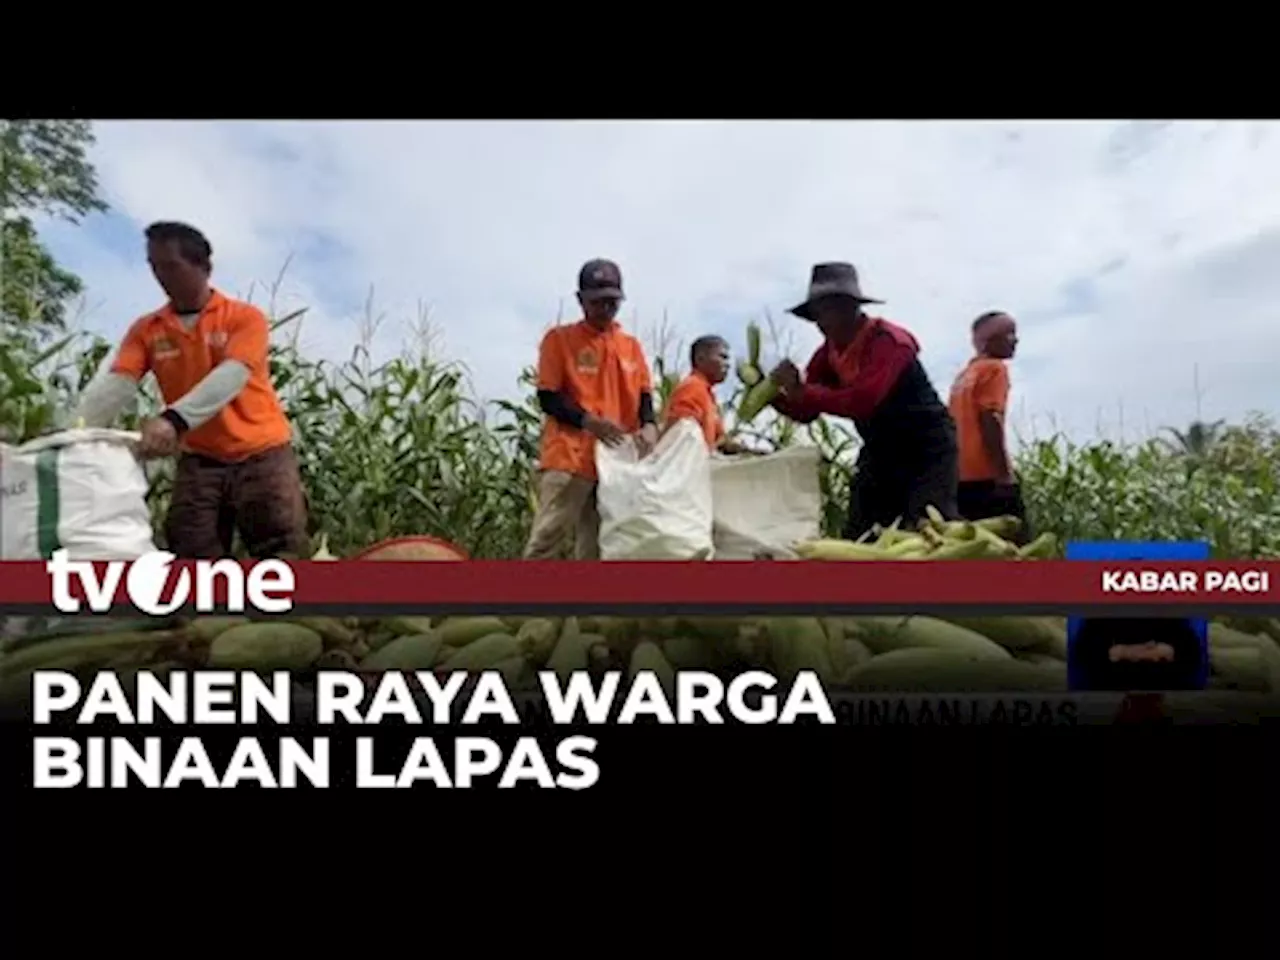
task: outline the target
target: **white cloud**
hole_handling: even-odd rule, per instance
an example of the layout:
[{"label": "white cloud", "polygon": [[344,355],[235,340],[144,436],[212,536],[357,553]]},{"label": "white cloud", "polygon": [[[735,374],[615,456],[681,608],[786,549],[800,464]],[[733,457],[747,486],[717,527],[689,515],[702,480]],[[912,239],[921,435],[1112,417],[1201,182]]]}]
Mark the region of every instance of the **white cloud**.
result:
[{"label": "white cloud", "polygon": [[[800,297],[813,261],[846,258],[859,264],[868,291],[888,301],[884,314],[912,329],[925,345],[924,361],[942,393],[967,355],[967,321],[995,305],[1022,317],[1022,354],[1013,371],[1020,428],[1093,434],[1101,421],[1114,433],[1123,410],[1125,433],[1242,413],[1272,404],[1273,378],[1264,365],[1280,349],[1280,334],[1270,317],[1280,243],[1280,195],[1269,187],[1280,157],[1276,123],[681,122],[677,123],[138,123],[102,122],[94,159],[114,214],[133,220],[132,231],[93,225],[53,233],[55,248],[89,284],[96,328],[113,335],[158,300],[136,234],[150,219],[190,219],[212,237],[217,280],[232,293],[271,281],[292,252],[283,306],[311,305],[305,341],[316,352],[341,358],[353,347],[370,284],[380,310],[407,319],[428,302],[451,355],[468,362],[484,395],[508,395],[562,299],[569,312],[577,266],[595,255],[618,259],[643,332],[664,312],[686,339],[717,327],[740,342],[745,321],[767,307],[793,333],[797,360],[817,343],[814,332],[782,312]],[[398,349],[406,331],[389,327],[383,349]],[[1196,374],[1205,390],[1199,410],[1193,388]]]}]

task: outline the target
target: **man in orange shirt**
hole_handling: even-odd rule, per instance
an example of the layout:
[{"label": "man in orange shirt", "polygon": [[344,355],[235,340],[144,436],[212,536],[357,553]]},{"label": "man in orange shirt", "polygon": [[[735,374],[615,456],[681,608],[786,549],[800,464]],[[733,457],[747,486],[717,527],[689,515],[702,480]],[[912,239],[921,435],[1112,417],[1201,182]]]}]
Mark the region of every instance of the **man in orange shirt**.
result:
[{"label": "man in orange shirt", "polygon": [[524,556],[528,559],[556,559],[566,536],[574,536],[575,559],[599,559],[599,516],[596,505],[596,442],[616,445],[632,434],[643,456],[658,441],[649,364],[639,340],[623,331],[615,318],[623,298],[621,271],[614,262],[598,259],[585,264],[579,272],[577,297],[584,313],[581,321],[551,329],[540,343],[537,384],[539,404],[546,416],[541,439],[536,513]]},{"label": "man in orange shirt", "polygon": [[727,378],[730,367],[729,344],[721,336],[709,335],[698,338],[691,347],[690,356],[692,372],[680,382],[668,400],[663,412],[664,432],[681,419],[693,419],[701,429],[709,449],[731,454],[745,452],[737,442],[726,437],[723,422],[713,389]]},{"label": "man in orange shirt", "polygon": [[959,467],[958,505],[962,517],[973,520],[1006,515],[1019,517],[1023,528],[1015,539],[1025,543],[1029,535],[1023,502],[1006,445],[1005,422],[1010,386],[1007,363],[1015,354],[1018,340],[1016,321],[1004,311],[990,311],[979,316],[971,326],[975,354],[954,382],[950,398],[950,409],[956,423],[960,456]]},{"label": "man in orange shirt", "polygon": [[210,286],[212,246],[200,231],[183,223],[158,222],[146,229],[148,261],[169,303],[132,323],[110,368],[88,388],[76,415],[88,426],[108,426],[135,395],[140,380],[153,372],[166,406],[159,416],[142,424],[138,455],[149,458],[180,455],[165,529],[168,550],[183,558],[216,558],[231,555],[234,533],[238,530],[249,554],[257,558],[307,555],[306,505],[298,464],[291,445],[292,431],[270,379],[268,320],[256,306],[229,298]]}]

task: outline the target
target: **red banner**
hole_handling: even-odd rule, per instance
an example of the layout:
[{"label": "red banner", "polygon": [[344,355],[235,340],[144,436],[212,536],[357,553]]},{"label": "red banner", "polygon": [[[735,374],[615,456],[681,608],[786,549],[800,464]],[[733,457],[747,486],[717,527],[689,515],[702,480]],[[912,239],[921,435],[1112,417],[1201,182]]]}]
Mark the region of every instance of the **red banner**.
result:
[{"label": "red banner", "polygon": [[1249,608],[1260,614],[1269,607],[1280,613],[1280,562],[1148,562],[1012,561],[892,562],[738,561],[683,563],[480,561],[450,562],[359,562],[175,563],[170,569],[154,561],[141,564],[77,564],[53,573],[43,562],[0,562],[0,609],[43,610],[49,614],[104,610],[108,605],[154,612],[182,594],[178,607],[203,611],[214,601],[221,607],[230,598],[233,611],[272,610],[257,601],[264,596],[276,601],[275,610],[318,607],[522,610],[561,608],[701,608],[926,609],[930,607],[1109,608]]}]

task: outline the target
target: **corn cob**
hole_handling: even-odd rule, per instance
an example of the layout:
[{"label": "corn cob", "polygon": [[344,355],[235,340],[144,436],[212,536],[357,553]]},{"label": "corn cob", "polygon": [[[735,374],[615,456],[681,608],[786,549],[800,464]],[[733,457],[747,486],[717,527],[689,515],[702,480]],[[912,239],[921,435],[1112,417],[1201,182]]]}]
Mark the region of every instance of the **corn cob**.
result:
[{"label": "corn cob", "polygon": [[492,668],[503,661],[516,657],[524,657],[531,644],[527,641],[522,641],[508,633],[493,633],[467,643],[441,665],[440,669],[447,672],[458,671],[478,671]]},{"label": "corn cob", "polygon": [[910,533],[885,548],[886,559],[895,559],[918,553],[926,553],[932,548],[929,543],[920,533]]},{"label": "corn cob", "polygon": [[939,618],[993,641],[1005,649],[1043,652],[1051,655],[1058,646],[1059,635],[1065,632],[1055,628],[1046,618],[1034,617],[947,617]]},{"label": "corn cob", "polygon": [[1222,623],[1213,622],[1208,625],[1208,642],[1212,648],[1243,648],[1254,649],[1264,644],[1272,646],[1270,638],[1249,633],[1234,629]]},{"label": "corn cob", "polygon": [[1248,634],[1257,635],[1268,635],[1270,627],[1267,618],[1244,616],[1226,616],[1220,621],[1223,626]]},{"label": "corn cob", "polygon": [[747,361],[753,369],[759,370],[761,359],[761,332],[757,323],[752,322],[747,325],[747,340],[748,354]]},{"label": "corn cob", "polygon": [[[284,622],[294,623],[312,630],[319,634],[325,642],[326,648],[333,647],[349,647],[355,644],[358,638],[356,632],[345,624],[341,619],[332,617],[301,617],[291,619]],[[404,632],[419,632],[406,630]]]},{"label": "corn cob", "polygon": [[804,559],[829,561],[846,560],[883,560],[887,559],[885,550],[872,545],[855,543],[850,541],[827,539],[819,539],[800,544],[795,547],[795,552]]},{"label": "corn cob", "polygon": [[771,618],[766,623],[770,654],[780,679],[789,683],[803,670],[813,670],[823,684],[831,684],[837,679],[830,655],[828,636],[818,618],[794,617]]},{"label": "corn cob", "polygon": [[207,664],[213,668],[252,670],[279,670],[302,669],[310,665],[320,657],[324,649],[323,639],[317,632],[301,625],[290,623],[252,623],[234,627],[220,634],[210,645]]},{"label": "corn cob", "polygon": [[986,518],[974,521],[975,527],[986,530],[1006,539],[1017,534],[1021,527],[1021,522],[1014,516],[1000,516],[1002,517]]},{"label": "corn cob", "polygon": [[875,547],[888,548],[898,543],[906,541],[916,543],[920,541],[919,533],[903,530],[898,527],[898,521],[889,527],[876,531]]},{"label": "corn cob", "polygon": [[940,531],[945,530],[948,521],[934,505],[927,505],[925,509],[928,524]]},{"label": "corn cob", "polygon": [[518,628],[516,636],[521,642],[529,644],[530,657],[538,663],[545,663],[554,649],[559,633],[559,625],[555,620],[537,618],[524,621]]},{"label": "corn cob", "polygon": [[561,683],[567,683],[572,673],[588,670],[590,663],[590,649],[598,643],[608,644],[608,639],[600,634],[581,633],[577,619],[569,618],[562,630],[561,635],[545,666],[556,674]]},{"label": "corn cob", "polygon": [[500,633],[506,633],[508,629],[506,625],[500,618],[481,616],[477,617],[459,617],[446,619],[439,627],[444,644],[460,648],[487,636]]},{"label": "corn cob", "polygon": [[435,625],[430,617],[409,616],[407,617],[391,617],[381,622],[380,626],[393,636],[412,635],[427,633],[433,629]]},{"label": "corn cob", "polygon": [[[69,666],[80,665],[88,666],[107,661],[125,651],[136,649],[160,650],[185,640],[182,630],[141,630],[87,635],[72,635],[35,643],[6,653],[0,660],[0,673],[6,674],[31,669],[65,669]],[[60,666],[51,666],[56,661]]]},{"label": "corn cob", "polygon": [[1243,692],[1271,692],[1274,688],[1278,677],[1274,655],[1260,647],[1210,647],[1210,663],[1215,687],[1236,690]]},{"label": "corn cob", "polygon": [[846,624],[852,626],[855,636],[862,640],[877,655],[901,648],[929,648],[962,653],[973,658],[999,660],[1012,659],[1007,651],[986,637],[946,621],[929,617],[895,617],[868,616],[846,618]]},{"label": "corn cob", "polygon": [[873,655],[867,647],[858,639],[851,637],[832,638],[828,642],[828,654],[838,682],[849,675],[851,671],[873,659]]},{"label": "corn cob", "polygon": [[981,540],[989,544],[994,555],[1009,558],[1018,557],[1018,547],[1002,538],[995,533],[975,523],[973,526],[975,539]]},{"label": "corn cob", "polygon": [[429,632],[399,637],[365,657],[360,663],[360,668],[364,670],[427,670],[436,666],[443,643],[443,637],[439,631]]},{"label": "corn cob", "polygon": [[339,558],[331,553],[328,546],[327,534],[321,534],[318,548],[312,555],[311,560],[316,561],[337,561]]},{"label": "corn cob", "polygon": [[946,539],[965,541],[976,539],[977,534],[977,527],[970,521],[952,521],[943,524],[941,532]]},{"label": "corn cob", "polygon": [[1046,559],[1053,556],[1057,548],[1057,538],[1051,533],[1045,532],[1029,543],[1017,550],[1017,557],[1024,559]]},{"label": "corn cob", "polygon": [[991,556],[991,550],[990,545],[982,540],[975,539],[973,540],[947,543],[938,547],[927,555],[928,559],[945,560],[977,559]]},{"label": "corn cob", "polygon": [[747,390],[740,402],[737,413],[738,421],[745,424],[751,423],[777,396],[778,389],[776,384],[771,377],[764,377],[759,383]]}]

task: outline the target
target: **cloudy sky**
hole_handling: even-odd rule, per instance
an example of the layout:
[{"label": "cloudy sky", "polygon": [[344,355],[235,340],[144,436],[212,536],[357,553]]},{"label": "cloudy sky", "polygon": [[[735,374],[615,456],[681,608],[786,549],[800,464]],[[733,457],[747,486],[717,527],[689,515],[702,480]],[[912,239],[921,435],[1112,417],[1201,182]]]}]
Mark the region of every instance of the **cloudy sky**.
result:
[{"label": "cloudy sky", "polygon": [[311,353],[341,360],[356,345],[371,289],[375,313],[385,317],[375,345],[382,356],[402,348],[421,305],[428,307],[444,353],[466,362],[481,397],[511,395],[521,367],[533,363],[538,338],[562,309],[571,320],[576,269],[587,259],[603,255],[621,263],[629,298],[622,319],[648,337],[664,316],[683,342],[703,332],[724,333],[739,346],[746,322],[770,311],[789,337],[792,358],[803,361],[818,341],[814,331],[784,311],[801,297],[813,261],[855,261],[869,294],[888,301],[882,313],[918,334],[929,373],[943,392],[968,356],[968,322],[981,311],[1002,307],[1020,318],[1022,346],[1014,367],[1014,427],[1022,433],[1125,436],[1273,407],[1280,336],[1273,314],[1280,275],[1280,192],[1273,188],[1280,148],[1276,123],[580,122],[99,123],[94,158],[112,213],[44,232],[56,254],[88,281],[86,326],[113,337],[161,300],[145,264],[140,230],[154,219],[183,219],[203,228],[214,244],[216,284],[260,303],[288,260],[276,310],[310,306],[302,341]]}]

